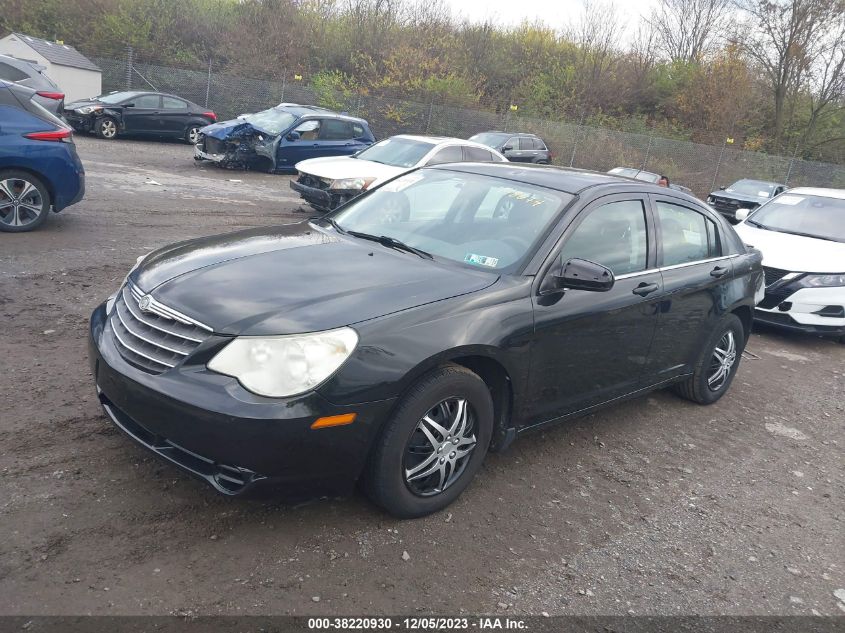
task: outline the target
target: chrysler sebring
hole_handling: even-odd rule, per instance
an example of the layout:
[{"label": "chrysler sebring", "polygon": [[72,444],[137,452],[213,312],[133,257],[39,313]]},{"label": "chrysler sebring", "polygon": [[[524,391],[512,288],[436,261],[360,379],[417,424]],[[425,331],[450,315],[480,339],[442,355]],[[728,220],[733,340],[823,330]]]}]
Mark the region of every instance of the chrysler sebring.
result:
[{"label": "chrysler sebring", "polygon": [[343,495],[357,480],[376,503],[398,517],[416,517],[444,508],[465,490],[489,451],[504,449],[516,436],[664,386],[697,403],[712,404],[730,388],[749,332],[756,296],[762,292],[761,254],[745,246],[722,216],[684,193],[609,175],[539,166],[466,163],[424,168],[401,175],[327,215],[299,223],[177,243],[140,258],[116,294],[94,311],[90,325],[90,357],[99,399],[111,420],[137,443],[231,496],[268,484],[297,496]]}]

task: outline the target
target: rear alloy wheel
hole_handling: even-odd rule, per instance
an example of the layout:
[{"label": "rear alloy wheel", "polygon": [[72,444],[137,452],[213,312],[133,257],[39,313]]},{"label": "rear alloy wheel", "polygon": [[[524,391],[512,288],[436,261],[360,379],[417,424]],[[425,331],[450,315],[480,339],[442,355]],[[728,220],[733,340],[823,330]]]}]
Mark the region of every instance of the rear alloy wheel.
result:
[{"label": "rear alloy wheel", "polygon": [[188,144],[195,145],[199,142],[200,132],[201,126],[196,125],[192,125],[187,128],[184,138]]},{"label": "rear alloy wheel", "polygon": [[116,121],[110,117],[103,117],[97,121],[95,128],[96,134],[101,138],[108,140],[114,139],[118,133],[118,126]]},{"label": "rear alloy wheel", "polygon": [[13,171],[1,171],[0,176],[0,231],[7,232],[23,232],[33,230],[39,226],[47,219],[51,206],[50,194],[42,182],[27,172]]},{"label": "rear alloy wheel", "polygon": [[745,343],[745,332],[741,321],[735,314],[728,314],[720,322],[707,342],[701,355],[695,366],[693,375],[674,386],[675,391],[684,398],[702,404],[713,404],[726,393],[739,367],[740,359]]},{"label": "rear alloy wheel", "polygon": [[372,500],[393,515],[402,518],[420,517],[442,509],[456,499],[469,484],[484,459],[491,439],[494,413],[492,399],[486,384],[478,375],[463,367],[449,364],[438,368],[423,376],[399,402],[373,450],[364,479],[365,489]]}]

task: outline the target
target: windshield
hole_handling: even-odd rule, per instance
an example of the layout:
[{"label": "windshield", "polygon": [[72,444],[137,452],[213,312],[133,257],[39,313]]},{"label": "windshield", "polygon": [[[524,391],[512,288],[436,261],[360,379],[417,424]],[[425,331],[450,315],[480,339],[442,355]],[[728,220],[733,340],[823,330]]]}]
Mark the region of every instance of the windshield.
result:
[{"label": "windshield", "polygon": [[287,129],[297,120],[296,116],[285,110],[278,107],[274,107],[254,114],[244,115],[243,120],[262,132],[272,135],[278,135]]},{"label": "windshield", "polygon": [[747,221],[748,224],[773,231],[801,235],[840,242],[845,242],[845,200],[811,195],[793,194],[783,194],[760,207]]},{"label": "windshield", "polygon": [[109,104],[116,104],[126,99],[129,99],[139,94],[138,92],[123,91],[109,94],[101,95],[94,99],[98,101]]},{"label": "windshield", "polygon": [[397,138],[391,138],[380,142],[368,148],[356,156],[356,158],[399,167],[414,167],[434,147],[434,143],[423,142],[409,139]]},{"label": "windshield", "polygon": [[511,137],[509,134],[503,133],[486,132],[477,134],[469,138],[469,140],[494,148],[499,146]]},{"label": "windshield", "polygon": [[767,198],[771,197],[776,185],[772,183],[744,179],[736,182],[726,189],[726,192],[744,195]]},{"label": "windshield", "polygon": [[348,204],[332,217],[342,229],[392,238],[432,254],[471,267],[494,272],[513,272],[528,257],[572,196],[568,194],[522,183],[493,177],[438,169],[425,169],[404,175],[374,190],[370,194]]}]

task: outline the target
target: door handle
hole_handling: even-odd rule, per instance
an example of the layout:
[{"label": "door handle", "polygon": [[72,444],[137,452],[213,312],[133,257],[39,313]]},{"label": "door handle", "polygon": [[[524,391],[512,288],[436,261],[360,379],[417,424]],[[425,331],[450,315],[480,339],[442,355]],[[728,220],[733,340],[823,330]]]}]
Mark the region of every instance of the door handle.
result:
[{"label": "door handle", "polygon": [[711,277],[719,278],[725,275],[729,272],[729,268],[725,267],[721,267],[717,266],[710,273]]},{"label": "door handle", "polygon": [[659,285],[655,283],[649,283],[641,282],[637,287],[632,290],[632,293],[641,296],[645,296],[659,289]]}]

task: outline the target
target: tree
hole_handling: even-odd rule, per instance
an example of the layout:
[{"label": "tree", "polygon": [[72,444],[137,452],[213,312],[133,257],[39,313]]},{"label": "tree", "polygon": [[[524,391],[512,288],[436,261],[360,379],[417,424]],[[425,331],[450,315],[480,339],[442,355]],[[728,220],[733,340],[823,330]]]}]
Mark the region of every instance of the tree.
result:
[{"label": "tree", "polygon": [[699,62],[707,55],[713,52],[717,41],[724,33],[733,8],[732,0],[660,0],[656,11],[647,21],[654,33],[658,50],[672,62]]},{"label": "tree", "polygon": [[745,25],[747,36],[737,38],[737,42],[748,56],[759,66],[767,80],[774,100],[774,119],[772,127],[772,137],[774,149],[783,150],[783,141],[789,101],[794,102],[800,88],[804,85],[808,74],[813,67],[830,37],[831,28],[839,26],[845,6],[841,0],[743,0],[741,7],[748,16]]}]

